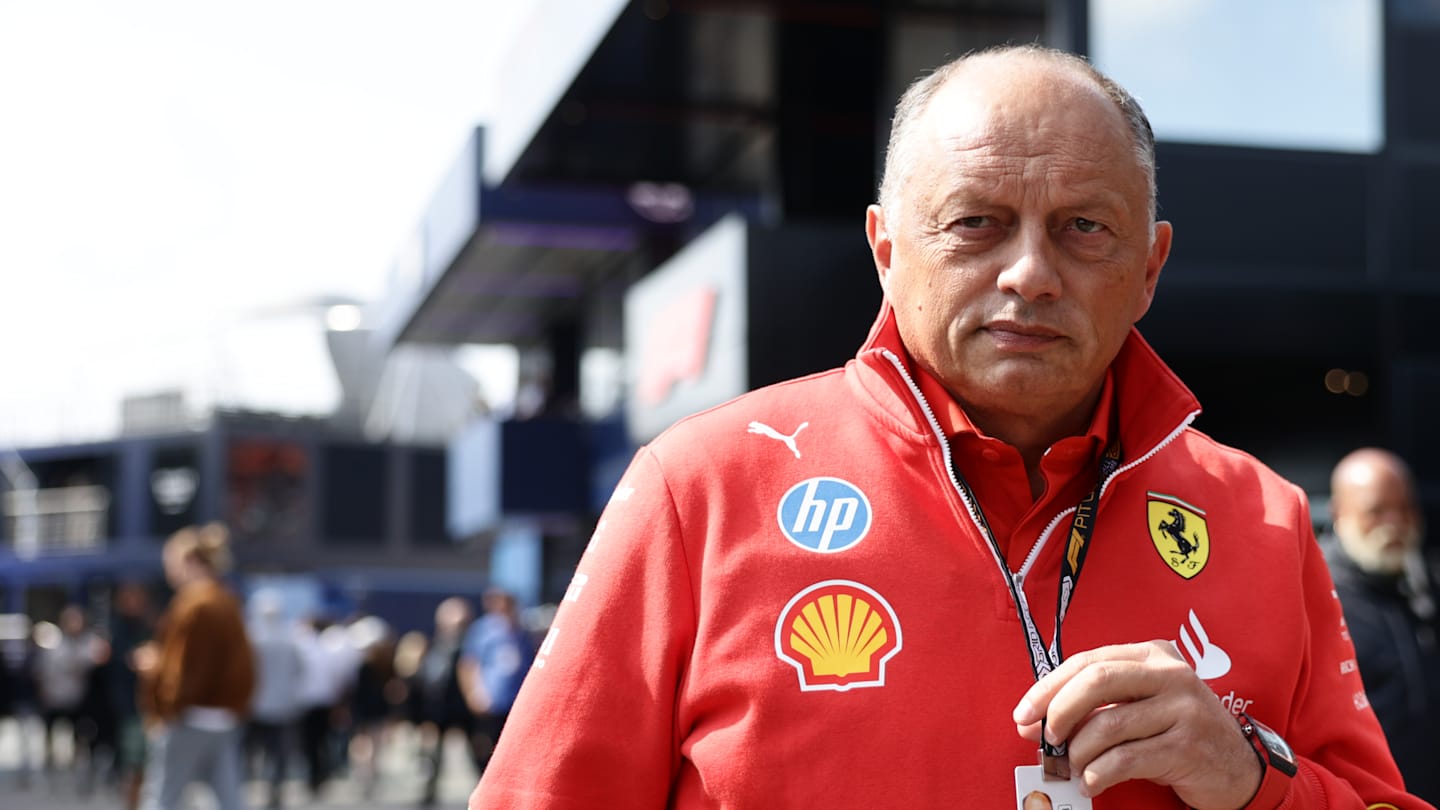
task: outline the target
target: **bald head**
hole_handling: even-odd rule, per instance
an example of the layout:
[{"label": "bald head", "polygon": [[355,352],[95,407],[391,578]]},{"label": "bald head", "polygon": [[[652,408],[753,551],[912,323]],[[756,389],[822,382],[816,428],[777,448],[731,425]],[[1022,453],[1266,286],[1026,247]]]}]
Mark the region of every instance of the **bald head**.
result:
[{"label": "bald head", "polygon": [[1014,76],[1018,68],[1029,68],[1030,80],[1079,82],[1112,103],[1134,153],[1136,163],[1145,174],[1149,191],[1150,221],[1155,220],[1155,140],[1149,121],[1133,96],[1082,58],[1073,54],[1036,45],[995,47],[966,55],[948,63],[911,85],[898,102],[892,125],[880,191],[880,205],[896,217],[900,211],[901,188],[909,180],[915,165],[921,123],[942,89],[954,82],[988,83]]},{"label": "bald head", "polygon": [[1403,571],[1406,556],[1418,549],[1421,538],[1421,519],[1415,496],[1412,474],[1404,461],[1391,452],[1376,448],[1363,448],[1346,455],[1333,470],[1331,480],[1331,507],[1335,533],[1347,555],[1364,570],[1373,573],[1397,575]]}]

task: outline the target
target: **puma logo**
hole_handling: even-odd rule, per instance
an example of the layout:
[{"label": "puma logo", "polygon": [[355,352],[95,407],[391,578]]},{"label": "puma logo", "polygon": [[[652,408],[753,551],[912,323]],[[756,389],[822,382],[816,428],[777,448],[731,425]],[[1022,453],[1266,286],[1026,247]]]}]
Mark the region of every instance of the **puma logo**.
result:
[{"label": "puma logo", "polygon": [[748,426],[747,432],[764,436],[781,441],[791,450],[797,459],[801,458],[801,454],[796,444],[796,438],[801,431],[808,427],[808,421],[801,423],[791,435],[785,435],[780,433],[772,427],[757,421],[751,421]]}]

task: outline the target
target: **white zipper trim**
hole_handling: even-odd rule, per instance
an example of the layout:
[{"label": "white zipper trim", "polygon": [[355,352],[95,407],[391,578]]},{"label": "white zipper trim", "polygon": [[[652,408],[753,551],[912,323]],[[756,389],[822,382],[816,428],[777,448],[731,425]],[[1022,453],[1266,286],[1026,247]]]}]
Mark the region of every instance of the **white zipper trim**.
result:
[{"label": "white zipper trim", "polygon": [[[881,349],[882,354],[897,369],[924,413],[927,421],[941,448],[947,473],[953,488],[965,505],[967,513],[979,534],[984,538],[986,533],[977,517],[978,507],[970,499],[957,479],[947,438],[927,400],[904,365],[894,353],[887,349]],[[991,553],[1003,576],[1015,580],[1018,587],[1021,583],[1009,569],[1006,561],[1000,557],[993,544],[987,541],[985,545],[990,548]]]},{"label": "white zipper trim", "polygon": [[[1076,511],[1076,507],[1072,506],[1063,510],[1054,517],[1042,532],[1026,557],[1020,569],[1015,575],[1018,582],[1022,584],[1028,575],[1030,569],[1036,561],[1056,526],[1065,518],[1071,515]],[[1096,504],[1098,510],[1099,499],[1097,495]]]},{"label": "white zipper trim", "polygon": [[[1173,441],[1191,425],[1201,411],[1195,410],[1188,414],[1176,428],[1146,453],[1130,462],[1122,465],[1108,478],[1102,484],[1096,499],[1097,512],[1101,500],[1113,481],[1122,473],[1134,468],[1148,460]],[[1038,538],[1016,576],[1022,584],[1025,577],[1043,549],[1056,526],[1065,518],[1074,513],[1076,507],[1068,507],[1054,517]]]}]

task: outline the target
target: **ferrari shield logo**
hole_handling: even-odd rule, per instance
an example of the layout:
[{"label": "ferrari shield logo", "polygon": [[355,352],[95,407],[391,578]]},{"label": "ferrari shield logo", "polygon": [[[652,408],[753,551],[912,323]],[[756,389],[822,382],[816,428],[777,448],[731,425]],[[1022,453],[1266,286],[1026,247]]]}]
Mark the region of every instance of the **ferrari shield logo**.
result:
[{"label": "ferrari shield logo", "polygon": [[1176,497],[1148,491],[1147,508],[1148,527],[1152,541],[1162,560],[1176,573],[1187,580],[1195,577],[1206,567],[1210,552],[1210,540],[1203,510]]}]

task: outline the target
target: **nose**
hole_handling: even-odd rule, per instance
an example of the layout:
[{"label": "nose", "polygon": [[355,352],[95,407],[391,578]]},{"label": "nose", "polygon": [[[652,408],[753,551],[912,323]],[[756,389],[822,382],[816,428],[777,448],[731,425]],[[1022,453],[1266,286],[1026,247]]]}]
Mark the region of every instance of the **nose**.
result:
[{"label": "nose", "polygon": [[1412,517],[1410,512],[1402,507],[1397,506],[1386,508],[1377,515],[1376,525],[1386,525],[1402,531],[1408,530]]},{"label": "nose", "polygon": [[997,286],[1001,292],[1016,295],[1028,302],[1058,298],[1063,290],[1059,273],[1055,248],[1051,241],[1048,229],[1039,223],[1025,224],[1017,230],[1010,242],[1011,249],[997,278]]}]

